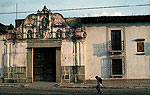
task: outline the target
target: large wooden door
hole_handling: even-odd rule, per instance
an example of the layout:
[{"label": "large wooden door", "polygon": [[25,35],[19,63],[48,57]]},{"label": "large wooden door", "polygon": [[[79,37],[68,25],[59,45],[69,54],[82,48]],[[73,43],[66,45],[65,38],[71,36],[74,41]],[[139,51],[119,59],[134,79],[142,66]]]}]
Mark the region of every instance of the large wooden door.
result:
[{"label": "large wooden door", "polygon": [[56,80],[56,49],[54,48],[34,48],[33,64],[33,73],[34,81],[44,81],[55,82]]}]

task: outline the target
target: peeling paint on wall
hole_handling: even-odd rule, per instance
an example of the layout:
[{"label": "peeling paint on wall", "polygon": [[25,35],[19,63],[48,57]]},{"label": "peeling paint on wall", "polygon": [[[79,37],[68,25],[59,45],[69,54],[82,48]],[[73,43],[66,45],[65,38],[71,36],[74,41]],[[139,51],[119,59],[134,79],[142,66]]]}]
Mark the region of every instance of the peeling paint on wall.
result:
[{"label": "peeling paint on wall", "polygon": [[8,53],[8,63],[7,63],[9,67],[13,66],[11,67],[17,66],[15,67],[20,66],[26,66],[27,65],[26,60],[27,60],[26,55],[26,50],[27,44],[25,43],[17,43],[14,45],[10,43],[8,46],[9,46],[8,51],[7,49]]},{"label": "peeling paint on wall", "polygon": [[[62,44],[61,50],[62,54],[61,52],[61,58],[62,64],[60,65],[65,66],[74,66],[74,57],[73,46],[73,42],[69,42],[63,41]],[[64,54],[64,52],[65,52],[65,53]]]},{"label": "peeling paint on wall", "polygon": [[[2,41],[0,41],[0,78],[3,78],[4,76],[4,55],[5,57],[4,52],[4,47],[5,49],[4,42]],[[0,40],[2,40],[3,36],[0,35]]]}]

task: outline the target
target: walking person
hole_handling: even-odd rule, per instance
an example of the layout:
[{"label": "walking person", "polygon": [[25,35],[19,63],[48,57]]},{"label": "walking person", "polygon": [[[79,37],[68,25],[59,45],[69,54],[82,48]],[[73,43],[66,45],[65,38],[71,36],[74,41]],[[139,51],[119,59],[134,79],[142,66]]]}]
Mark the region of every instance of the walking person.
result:
[{"label": "walking person", "polygon": [[102,81],[102,79],[100,77],[96,76],[95,77],[97,81],[97,85],[96,88],[99,94],[102,94],[103,93],[101,89]]}]

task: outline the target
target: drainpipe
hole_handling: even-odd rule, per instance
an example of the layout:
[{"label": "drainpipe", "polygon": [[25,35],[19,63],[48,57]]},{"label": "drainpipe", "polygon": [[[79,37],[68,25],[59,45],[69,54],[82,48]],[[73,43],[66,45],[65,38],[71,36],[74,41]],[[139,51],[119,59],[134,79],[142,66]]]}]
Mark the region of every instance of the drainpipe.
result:
[{"label": "drainpipe", "polygon": [[9,67],[11,67],[11,44],[8,45],[10,45],[9,50]]},{"label": "drainpipe", "polygon": [[40,19],[40,14],[38,9],[37,18],[36,17],[37,21],[36,19],[37,23],[37,26],[36,24],[37,28],[37,32],[40,34],[37,34],[41,36],[40,31],[40,21],[39,23]]},{"label": "drainpipe", "polygon": [[78,81],[78,77],[77,76],[78,72],[77,61],[77,44],[76,33],[74,29],[73,32],[72,40],[74,44],[75,48],[74,47],[75,51],[75,69],[74,67],[75,71],[74,69],[75,73],[74,71],[75,79],[75,83],[79,82]]},{"label": "drainpipe", "polygon": [[22,39],[24,39],[24,21],[22,21]]},{"label": "drainpipe", "polygon": [[[8,72],[8,71],[7,67],[8,67],[7,62],[7,45],[5,40],[4,44],[5,48],[4,49],[4,69],[5,69],[7,70],[6,72]],[[4,70],[4,75],[5,73],[5,71],[6,70]],[[6,68],[5,67],[6,65]],[[4,76],[4,78],[5,78],[5,77]]]},{"label": "drainpipe", "polygon": [[74,42],[75,46],[75,83],[78,82],[77,74],[78,74],[77,61],[77,42],[76,41]]},{"label": "drainpipe", "polygon": [[51,38],[51,34],[49,33],[51,33],[51,29],[52,19],[51,20],[52,16],[51,10],[49,10],[49,27],[48,34],[48,38]]},{"label": "drainpipe", "polygon": [[4,68],[5,56],[5,41],[4,43],[3,54],[2,53],[1,61],[2,65],[1,63],[2,71],[1,75],[2,74],[1,76],[2,78],[2,83],[4,83]]}]

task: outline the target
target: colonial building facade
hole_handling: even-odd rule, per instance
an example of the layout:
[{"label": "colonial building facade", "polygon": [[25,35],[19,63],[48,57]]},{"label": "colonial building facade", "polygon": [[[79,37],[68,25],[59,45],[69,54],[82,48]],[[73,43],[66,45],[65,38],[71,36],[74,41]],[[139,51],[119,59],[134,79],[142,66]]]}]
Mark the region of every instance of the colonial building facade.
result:
[{"label": "colonial building facade", "polygon": [[[73,19],[68,19],[68,23],[66,23],[66,22],[62,15],[58,13],[53,13],[44,6],[43,10],[42,11],[38,11],[37,14],[32,14],[28,15],[25,19],[22,19],[16,20],[16,31],[11,32],[13,33],[8,33],[4,39],[5,43],[5,50],[4,54],[5,56],[2,63],[4,67],[4,82],[32,82],[39,81],[60,82],[84,82],[85,80],[85,66],[83,62],[83,54],[78,56],[77,55],[77,49],[83,50],[85,37],[87,36],[79,22],[78,24],[70,23]],[[81,62],[77,63],[79,59],[77,58],[80,57],[80,61]]]},{"label": "colonial building facade", "polygon": [[126,79],[126,80],[130,79],[134,80],[135,79],[150,79],[150,63],[149,46],[150,38],[149,40],[150,30],[150,16],[115,16],[111,17],[93,17],[81,18],[82,25],[86,28],[87,37],[85,42],[86,46],[86,63],[85,68],[86,76],[86,80],[94,80],[94,75],[98,75],[105,79]]},{"label": "colonial building facade", "polygon": [[4,60],[5,54],[4,56],[5,48],[5,41],[3,41],[6,35],[6,33],[11,33],[13,31],[14,27],[12,24],[8,25],[4,25],[0,23],[0,83],[5,82],[3,81],[4,75]]},{"label": "colonial building facade", "polygon": [[72,18],[64,18],[61,14],[57,13],[53,13],[49,10],[45,6],[42,11],[37,11],[37,13],[28,15],[25,19],[16,20],[16,29],[12,33],[8,33],[3,40],[5,42],[4,47],[3,57],[1,59],[1,63],[4,69],[1,74],[5,76],[1,77],[4,82],[34,82],[38,81],[61,82],[69,82],[67,83],[76,82],[88,82],[95,79],[96,74],[101,77],[105,80],[128,80],[143,79],[150,80],[150,63],[149,46],[150,40],[149,36],[150,24],[150,16],[123,16],[101,17],[94,17]]}]

